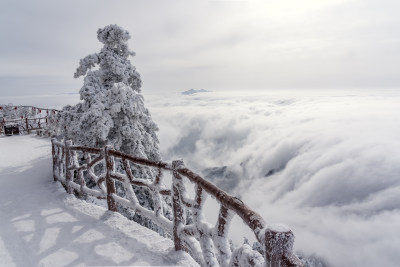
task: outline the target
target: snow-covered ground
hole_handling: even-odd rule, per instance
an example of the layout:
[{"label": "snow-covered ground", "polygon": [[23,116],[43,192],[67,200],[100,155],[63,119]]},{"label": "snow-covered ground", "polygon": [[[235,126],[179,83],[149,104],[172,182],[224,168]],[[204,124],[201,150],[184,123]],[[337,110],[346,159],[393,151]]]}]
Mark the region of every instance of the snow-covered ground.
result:
[{"label": "snow-covered ground", "polygon": [[89,265],[104,266],[124,265],[143,266],[198,266],[187,254],[180,252],[174,252],[173,241],[161,237],[156,233],[133,222],[126,219],[118,213],[111,213],[101,207],[79,200],[72,196],[67,194],[61,185],[52,181],[51,164],[51,147],[50,140],[32,135],[24,136],[0,137],[0,266],[85,266]]}]

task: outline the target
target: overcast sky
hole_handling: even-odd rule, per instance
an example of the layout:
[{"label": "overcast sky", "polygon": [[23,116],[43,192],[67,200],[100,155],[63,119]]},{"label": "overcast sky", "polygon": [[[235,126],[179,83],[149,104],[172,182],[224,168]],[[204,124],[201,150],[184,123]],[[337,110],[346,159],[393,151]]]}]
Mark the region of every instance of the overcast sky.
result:
[{"label": "overcast sky", "polygon": [[231,1],[128,1],[80,0],[57,1],[45,0],[31,1],[1,0],[0,17],[1,32],[0,45],[0,94],[5,95],[56,93],[77,93],[83,82],[72,78],[80,58],[100,50],[101,46],[96,37],[97,29],[109,24],[119,24],[131,33],[130,47],[138,55],[131,60],[143,78],[143,93],[184,91],[191,88],[217,91],[224,90],[235,90],[287,88],[370,88],[399,87],[400,37],[400,2],[393,0],[343,0]]}]

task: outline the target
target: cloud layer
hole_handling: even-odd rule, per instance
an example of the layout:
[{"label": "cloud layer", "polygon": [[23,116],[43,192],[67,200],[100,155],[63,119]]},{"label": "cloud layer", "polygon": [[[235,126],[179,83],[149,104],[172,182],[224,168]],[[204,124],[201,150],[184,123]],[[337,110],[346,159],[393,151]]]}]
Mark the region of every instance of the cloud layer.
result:
[{"label": "cloud layer", "polygon": [[396,266],[400,259],[397,252],[400,247],[400,235],[398,229],[400,222],[400,141],[398,137],[400,130],[400,95],[394,91],[344,92],[292,92],[284,91],[260,95],[256,94],[228,95],[209,93],[186,97],[170,98],[152,96],[147,98],[154,119],[160,126],[161,146],[166,159],[184,158],[188,166],[202,172],[205,168],[226,166],[240,178],[239,184],[230,192],[241,197],[247,204],[261,213],[264,218],[271,222],[281,222],[291,226],[297,237],[295,248],[309,254],[313,253],[325,259],[333,266]]}]

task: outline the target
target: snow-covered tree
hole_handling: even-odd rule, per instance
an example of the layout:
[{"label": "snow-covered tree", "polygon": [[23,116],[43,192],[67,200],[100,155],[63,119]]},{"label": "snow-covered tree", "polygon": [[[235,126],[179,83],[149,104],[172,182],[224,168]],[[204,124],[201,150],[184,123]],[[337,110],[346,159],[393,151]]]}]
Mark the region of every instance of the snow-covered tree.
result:
[{"label": "snow-covered tree", "polygon": [[[60,121],[60,126],[66,139],[71,139],[76,144],[94,147],[102,147],[107,144],[112,145],[115,149],[125,153],[155,161],[160,160],[159,143],[156,133],[158,127],[153,121],[148,110],[144,107],[144,99],[140,92],[142,82],[139,74],[128,58],[135,55],[128,47],[127,42],[130,38],[129,32],[116,25],[109,25],[97,31],[97,38],[104,45],[100,52],[89,55],[82,59],[74,75],[75,79],[84,75],[84,83],[79,93],[82,102],[74,106],[64,106]],[[134,165],[132,169],[133,173],[137,178],[148,179],[154,178],[156,174],[154,170]],[[139,188],[134,189],[138,194],[138,199],[146,206],[151,208],[152,204],[150,196]]]},{"label": "snow-covered tree", "polygon": [[[128,58],[136,53],[129,50],[127,42],[130,38],[129,32],[116,25],[110,25],[98,30],[97,37],[104,45],[99,53],[89,55],[82,59],[74,75],[75,78],[84,76],[84,84],[80,91],[80,96],[83,102],[73,107],[66,107],[65,114],[66,137],[71,138],[74,142],[83,145],[102,147],[106,144],[111,144],[114,148],[123,152],[154,160],[160,160],[158,144],[156,133],[158,127],[152,120],[148,111],[144,106],[143,97],[140,93],[141,81],[139,74]],[[100,67],[96,70],[92,70],[96,65]]]}]

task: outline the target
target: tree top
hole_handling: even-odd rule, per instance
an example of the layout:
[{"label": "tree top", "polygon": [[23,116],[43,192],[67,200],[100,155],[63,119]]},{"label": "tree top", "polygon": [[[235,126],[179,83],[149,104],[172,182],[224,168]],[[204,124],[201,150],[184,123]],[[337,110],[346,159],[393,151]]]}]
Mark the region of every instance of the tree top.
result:
[{"label": "tree top", "polygon": [[99,41],[103,43],[104,45],[114,47],[125,43],[131,38],[129,32],[121,27],[117,25],[113,24],[106,26],[103,28],[98,29],[97,33],[97,37]]}]

